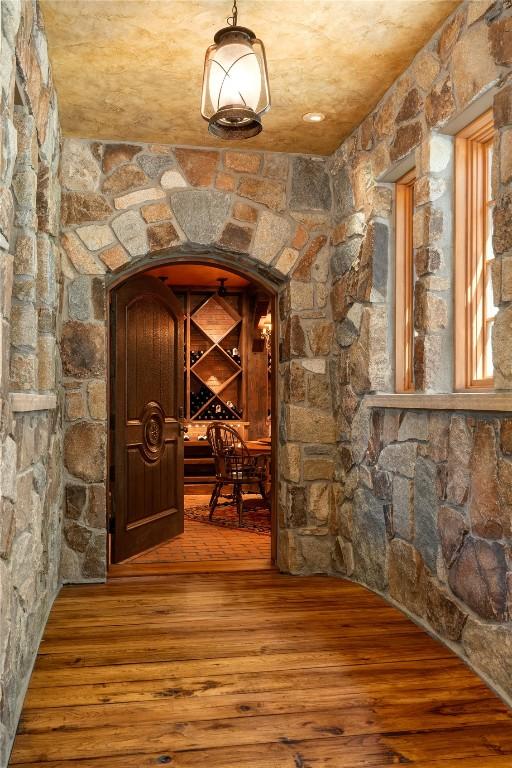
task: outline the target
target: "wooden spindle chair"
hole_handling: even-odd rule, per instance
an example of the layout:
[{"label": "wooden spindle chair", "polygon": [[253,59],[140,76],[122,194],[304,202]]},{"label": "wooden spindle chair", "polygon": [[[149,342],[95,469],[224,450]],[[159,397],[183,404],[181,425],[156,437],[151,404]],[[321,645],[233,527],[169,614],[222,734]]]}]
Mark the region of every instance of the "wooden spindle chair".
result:
[{"label": "wooden spindle chair", "polygon": [[268,504],[265,488],[265,464],[260,461],[261,457],[251,456],[244,441],[238,432],[232,427],[219,423],[212,423],[207,430],[207,438],[213,453],[215,464],[216,481],[209,504],[210,510],[209,517],[211,521],[224,485],[233,485],[233,500],[236,504],[239,518],[239,525],[242,525],[243,506],[242,491],[243,486],[252,486],[257,485],[264,501]]}]

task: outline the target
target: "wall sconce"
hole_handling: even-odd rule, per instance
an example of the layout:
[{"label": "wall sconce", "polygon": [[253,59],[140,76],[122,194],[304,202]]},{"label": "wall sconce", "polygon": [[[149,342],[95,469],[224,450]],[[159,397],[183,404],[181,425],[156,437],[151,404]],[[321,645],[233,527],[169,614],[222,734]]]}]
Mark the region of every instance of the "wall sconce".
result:
[{"label": "wall sconce", "polygon": [[272,325],[271,319],[271,316],[272,315],[268,314],[261,318],[258,324],[258,328],[260,331],[261,338],[265,341],[265,346],[268,354],[271,354]]}]

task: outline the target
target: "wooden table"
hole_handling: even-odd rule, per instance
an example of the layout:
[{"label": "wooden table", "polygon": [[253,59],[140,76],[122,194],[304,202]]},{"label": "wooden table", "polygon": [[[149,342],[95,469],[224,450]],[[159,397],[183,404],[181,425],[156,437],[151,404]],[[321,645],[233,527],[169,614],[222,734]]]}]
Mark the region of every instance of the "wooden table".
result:
[{"label": "wooden table", "polygon": [[270,438],[263,438],[265,439],[248,441],[246,443],[247,448],[251,456],[256,457],[262,457],[265,465],[265,486],[267,494],[269,494],[271,485],[271,468],[270,464],[271,460],[272,447],[270,442]]},{"label": "wooden table", "polygon": [[257,440],[253,440],[251,441],[247,441],[246,444],[250,454],[253,455],[271,456],[271,452],[272,448],[270,443]]},{"label": "wooden table", "polygon": [[[210,493],[215,483],[215,470],[214,461],[209,444],[206,440],[190,440],[184,441],[185,489],[187,494],[199,494]],[[266,488],[270,486],[270,464],[271,450],[270,437],[246,442],[250,455],[256,457],[261,456],[266,465]]]}]

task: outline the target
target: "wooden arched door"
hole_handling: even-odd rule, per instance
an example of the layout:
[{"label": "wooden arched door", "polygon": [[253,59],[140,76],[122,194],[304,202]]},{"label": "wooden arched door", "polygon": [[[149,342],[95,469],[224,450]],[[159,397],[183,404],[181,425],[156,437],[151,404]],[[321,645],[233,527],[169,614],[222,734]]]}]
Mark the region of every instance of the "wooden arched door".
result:
[{"label": "wooden arched door", "polygon": [[112,353],[111,430],[112,449],[111,494],[111,518],[114,524],[111,530],[111,562],[118,563],[166,541],[183,532],[184,526],[182,409],[183,401],[183,368],[184,352],[182,307],[172,291],[154,277],[142,276],[131,279],[113,293]]}]

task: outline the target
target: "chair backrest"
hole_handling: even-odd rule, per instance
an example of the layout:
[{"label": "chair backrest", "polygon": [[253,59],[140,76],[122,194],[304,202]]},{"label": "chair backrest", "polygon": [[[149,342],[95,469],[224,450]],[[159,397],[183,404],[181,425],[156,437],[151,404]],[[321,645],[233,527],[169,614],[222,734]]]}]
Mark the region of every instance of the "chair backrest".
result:
[{"label": "chair backrest", "polygon": [[228,480],[240,475],[246,467],[250,466],[250,455],[246,445],[239,433],[234,428],[222,423],[214,423],[208,426],[207,433],[207,438],[211,448],[215,460],[216,472],[217,477]]}]

